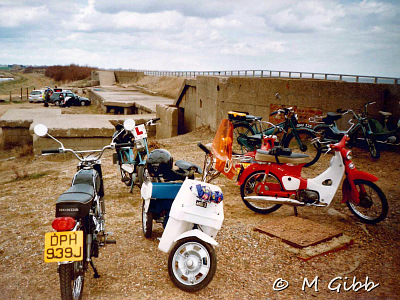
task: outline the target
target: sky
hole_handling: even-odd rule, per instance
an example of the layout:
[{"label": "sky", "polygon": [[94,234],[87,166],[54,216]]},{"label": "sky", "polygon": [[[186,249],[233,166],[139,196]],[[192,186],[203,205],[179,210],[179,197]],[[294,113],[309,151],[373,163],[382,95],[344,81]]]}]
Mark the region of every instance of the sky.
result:
[{"label": "sky", "polygon": [[400,0],[394,0],[214,0],[168,0],[164,1],[144,0],[0,0],[0,64],[47,65],[63,65],[76,64],[109,69],[119,69],[189,71],[252,70],[271,70],[393,77],[400,77]]}]

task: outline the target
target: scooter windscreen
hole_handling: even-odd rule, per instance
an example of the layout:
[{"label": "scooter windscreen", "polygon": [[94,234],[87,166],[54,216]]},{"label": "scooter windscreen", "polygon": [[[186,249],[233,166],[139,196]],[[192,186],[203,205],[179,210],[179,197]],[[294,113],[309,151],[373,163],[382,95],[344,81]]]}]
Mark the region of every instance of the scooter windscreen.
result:
[{"label": "scooter windscreen", "polygon": [[236,172],[232,162],[232,152],[233,130],[233,126],[231,122],[227,119],[223,119],[213,140],[212,148],[215,159],[216,157],[215,169],[226,176],[227,178],[231,179],[235,176]]}]

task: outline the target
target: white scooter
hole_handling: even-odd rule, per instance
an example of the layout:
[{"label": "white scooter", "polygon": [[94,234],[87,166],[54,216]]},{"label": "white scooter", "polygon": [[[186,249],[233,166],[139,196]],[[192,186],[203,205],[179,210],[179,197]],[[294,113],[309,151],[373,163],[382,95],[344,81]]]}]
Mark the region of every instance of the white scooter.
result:
[{"label": "white scooter", "polygon": [[[218,245],[215,238],[222,225],[224,217],[223,206],[223,197],[221,189],[217,186],[208,183],[222,173],[232,178],[232,164],[228,163],[232,156],[232,137],[233,127],[227,128],[225,124],[217,133],[213,143],[213,153],[200,143],[198,145],[205,153],[202,181],[186,179],[177,193],[170,210],[167,223],[159,244],[159,250],[169,254],[168,263],[168,271],[172,281],[179,288],[187,292],[195,292],[207,286],[211,281],[216,271],[217,263],[216,254],[213,246]],[[144,213],[155,193],[152,182],[148,181],[143,184],[141,192],[144,200]],[[218,167],[224,166],[229,165],[225,170]],[[225,142],[221,147],[221,138]]]}]

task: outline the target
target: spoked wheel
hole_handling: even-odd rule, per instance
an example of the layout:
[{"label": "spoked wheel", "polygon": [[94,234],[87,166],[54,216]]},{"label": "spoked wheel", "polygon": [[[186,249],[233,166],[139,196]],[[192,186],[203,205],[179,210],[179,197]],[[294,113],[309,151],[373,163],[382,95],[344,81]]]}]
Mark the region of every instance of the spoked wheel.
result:
[{"label": "spoked wheel", "polygon": [[285,147],[290,148],[293,153],[301,153],[309,155],[309,161],[305,164],[305,168],[306,167],[310,166],[316,163],[321,155],[322,150],[319,142],[314,139],[316,139],[316,135],[310,131],[302,129],[297,129],[297,133],[301,142],[301,146],[298,141],[297,141],[293,132],[290,133],[287,138],[284,142]]},{"label": "spoked wheel", "polygon": [[142,227],[143,233],[146,238],[150,238],[152,234],[153,219],[153,215],[152,213],[148,211],[147,213],[145,210],[145,200],[143,200],[142,205]]},{"label": "spoked wheel", "polygon": [[84,272],[83,261],[78,261],[71,263],[65,264],[61,264],[59,267],[60,286],[61,294],[61,298],[64,300],[78,300],[82,299],[84,283]]},{"label": "spoked wheel", "polygon": [[247,124],[243,123],[236,123],[235,125],[234,123],[233,136],[232,149],[232,153],[238,155],[248,153],[246,152],[252,151],[252,149],[248,144],[247,137],[255,134],[255,133],[252,127]]},{"label": "spoked wheel", "polygon": [[385,195],[380,189],[377,185],[369,181],[359,179],[354,181],[354,182],[359,193],[359,204],[355,203],[352,199],[347,202],[347,204],[351,212],[364,223],[375,224],[385,219],[388,213],[388,203]]},{"label": "spoked wheel", "polygon": [[177,287],[187,292],[195,292],[204,288],[210,283],[216,271],[217,263],[216,254],[214,248],[209,244],[195,237],[189,237],[178,241],[170,252],[168,262],[168,270],[170,278]]},{"label": "spoked wheel", "polygon": [[368,150],[373,158],[375,159],[379,159],[380,157],[380,151],[375,140],[370,138],[366,138],[366,142],[367,144]]},{"label": "spoked wheel", "polygon": [[267,174],[263,171],[256,171],[249,175],[241,186],[240,188],[241,194],[242,199],[244,203],[248,208],[257,213],[264,214],[270,213],[275,211],[281,207],[281,204],[272,204],[266,201],[264,202],[258,202],[250,200],[245,200],[244,197],[253,196],[259,196],[262,190],[270,190],[283,191],[280,183],[276,176],[271,173]]}]

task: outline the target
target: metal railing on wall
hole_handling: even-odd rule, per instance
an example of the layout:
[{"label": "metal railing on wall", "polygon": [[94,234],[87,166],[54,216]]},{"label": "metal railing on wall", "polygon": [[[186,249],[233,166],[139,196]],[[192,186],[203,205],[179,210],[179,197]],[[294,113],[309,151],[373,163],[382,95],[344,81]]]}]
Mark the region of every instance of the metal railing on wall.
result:
[{"label": "metal railing on wall", "polygon": [[400,78],[386,77],[382,77],[359,75],[332,74],[328,73],[299,72],[289,71],[261,70],[246,70],[224,71],[161,71],[139,70],[146,75],[155,76],[173,76],[194,78],[198,76],[227,76],[246,77],[287,78],[310,79],[330,80],[352,82],[371,83],[400,84]]}]

